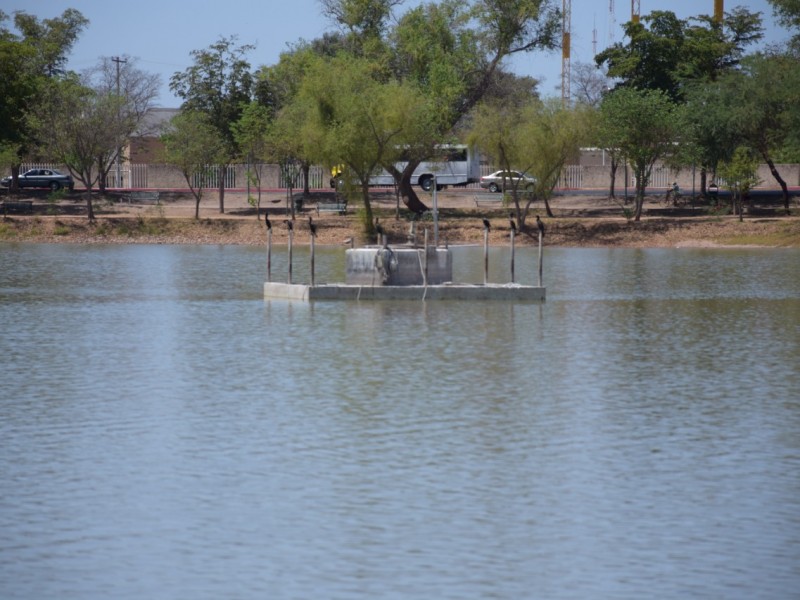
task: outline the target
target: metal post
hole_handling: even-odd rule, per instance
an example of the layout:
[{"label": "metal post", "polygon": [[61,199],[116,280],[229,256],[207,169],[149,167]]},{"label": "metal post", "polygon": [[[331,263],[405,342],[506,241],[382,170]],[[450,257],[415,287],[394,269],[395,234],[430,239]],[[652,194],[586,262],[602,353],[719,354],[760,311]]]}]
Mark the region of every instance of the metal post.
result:
[{"label": "metal post", "polygon": [[489,229],[484,227],[484,285],[488,284],[489,257]]},{"label": "metal post", "polygon": [[538,287],[542,287],[543,260],[543,236],[542,231],[539,231],[538,238]]},{"label": "metal post", "polygon": [[429,241],[429,232],[426,226],[424,234],[424,257],[423,280],[423,285],[427,286],[428,276],[428,263]]},{"label": "metal post", "polygon": [[288,284],[292,284],[292,264],[293,242],[293,230],[289,228],[288,235]]},{"label": "metal post", "polygon": [[315,235],[312,234],[310,240],[310,267],[311,287],[315,287]]},{"label": "metal post", "polygon": [[515,283],[515,231],[512,229],[510,233],[511,249],[511,258],[510,265],[511,279],[511,283]]},{"label": "metal post", "polygon": [[271,283],[271,265],[272,243],[272,229],[268,228],[267,232],[268,236],[267,245],[267,281]]},{"label": "metal post", "polygon": [[434,247],[438,249],[439,241],[438,214],[437,185],[437,181],[435,173],[433,176],[433,210],[434,232]]}]

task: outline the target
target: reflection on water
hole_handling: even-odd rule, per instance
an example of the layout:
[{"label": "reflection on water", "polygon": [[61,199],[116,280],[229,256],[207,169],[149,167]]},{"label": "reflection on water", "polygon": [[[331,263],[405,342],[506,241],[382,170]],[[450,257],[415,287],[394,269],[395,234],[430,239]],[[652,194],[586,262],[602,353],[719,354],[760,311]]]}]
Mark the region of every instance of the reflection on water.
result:
[{"label": "reflection on water", "polygon": [[[642,598],[787,598],[800,586],[800,486],[797,475],[800,458],[800,277],[797,251],[621,250],[548,250],[545,264],[546,304],[266,302],[260,297],[266,258],[259,249],[220,247],[95,247],[0,245],[3,391],[0,407],[0,540],[0,595],[4,598]],[[458,249],[457,279],[482,281],[481,249]],[[317,250],[320,279],[341,280],[342,250]],[[518,251],[517,276],[533,282],[536,257]],[[490,271],[501,281],[505,251],[493,250]],[[308,277],[302,249],[296,250],[295,281]],[[274,259],[275,278],[286,276],[278,254]]]}]

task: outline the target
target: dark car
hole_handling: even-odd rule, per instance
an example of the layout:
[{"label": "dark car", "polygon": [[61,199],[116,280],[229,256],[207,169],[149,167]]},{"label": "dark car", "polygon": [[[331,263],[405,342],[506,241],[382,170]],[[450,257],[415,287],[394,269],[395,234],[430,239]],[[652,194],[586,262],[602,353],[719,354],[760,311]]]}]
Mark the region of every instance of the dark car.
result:
[{"label": "dark car", "polygon": [[[65,187],[70,190],[73,190],[74,184],[72,177],[53,169],[31,169],[18,177],[18,185],[20,189],[25,188],[48,188],[55,191]],[[12,177],[5,177],[0,182],[3,187],[9,187],[12,181]]]},{"label": "dark car", "polygon": [[517,171],[504,171],[500,170],[486,176],[481,177],[479,183],[481,188],[487,189],[492,192],[498,192],[504,189],[512,189],[517,181],[518,189],[532,192],[536,179],[527,175],[524,175]]}]

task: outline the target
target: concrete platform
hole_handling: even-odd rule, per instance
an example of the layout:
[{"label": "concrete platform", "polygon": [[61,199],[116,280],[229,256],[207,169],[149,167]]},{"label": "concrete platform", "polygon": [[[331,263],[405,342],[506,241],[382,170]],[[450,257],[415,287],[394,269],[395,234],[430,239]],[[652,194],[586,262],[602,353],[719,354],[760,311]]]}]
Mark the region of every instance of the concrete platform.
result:
[{"label": "concrete platform", "polygon": [[516,284],[447,284],[423,286],[414,285],[402,286],[369,286],[342,284],[311,285],[264,282],[264,299],[277,299],[307,301],[316,300],[369,300],[374,301],[403,300],[469,300],[486,301],[543,302],[546,296],[544,287],[525,286]]}]

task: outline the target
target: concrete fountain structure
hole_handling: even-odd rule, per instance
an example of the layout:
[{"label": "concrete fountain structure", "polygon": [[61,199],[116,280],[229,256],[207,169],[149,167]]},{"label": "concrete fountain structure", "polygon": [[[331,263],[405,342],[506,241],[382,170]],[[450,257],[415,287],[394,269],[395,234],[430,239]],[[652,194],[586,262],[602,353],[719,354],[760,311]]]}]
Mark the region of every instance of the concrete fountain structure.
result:
[{"label": "concrete fountain structure", "polygon": [[289,225],[288,250],[288,279],[286,283],[271,282],[271,226],[267,220],[268,234],[267,280],[264,284],[264,298],[307,301],[316,300],[462,300],[534,301],[541,302],[545,300],[545,289],[541,284],[543,226],[539,230],[539,286],[520,285],[514,282],[514,243],[516,228],[513,223],[510,235],[511,247],[511,282],[504,284],[488,284],[488,242],[489,222],[484,220],[484,284],[456,283],[452,281],[453,256],[449,248],[439,248],[438,211],[434,190],[433,217],[434,245],[429,245],[427,228],[422,248],[417,245],[417,222],[411,222],[407,244],[388,246],[382,227],[377,227],[379,234],[379,245],[346,250],[346,275],[344,283],[316,285],[314,270],[315,258],[314,245],[316,229],[309,218],[310,240],[310,284],[296,284],[292,282],[292,258],[293,228]]},{"label": "concrete fountain structure", "polygon": [[[515,301],[540,302],[545,300],[545,287],[522,285],[513,282],[513,269],[514,252],[512,251],[512,281],[506,284],[486,284],[488,277],[488,260],[484,261],[485,266],[484,283],[478,284],[452,282],[453,255],[449,248],[440,248],[426,244],[422,247],[417,247],[413,244],[394,246],[386,244],[348,249],[346,253],[346,270],[345,283],[314,284],[314,243],[311,237],[311,284],[299,284],[291,282],[291,265],[289,269],[289,279],[286,283],[269,281],[264,282],[264,298],[307,301],[318,300],[442,300]],[[291,262],[292,238],[290,234],[288,254]],[[488,244],[484,242],[484,256],[488,257]],[[540,276],[541,280],[541,248],[540,244]]]}]

